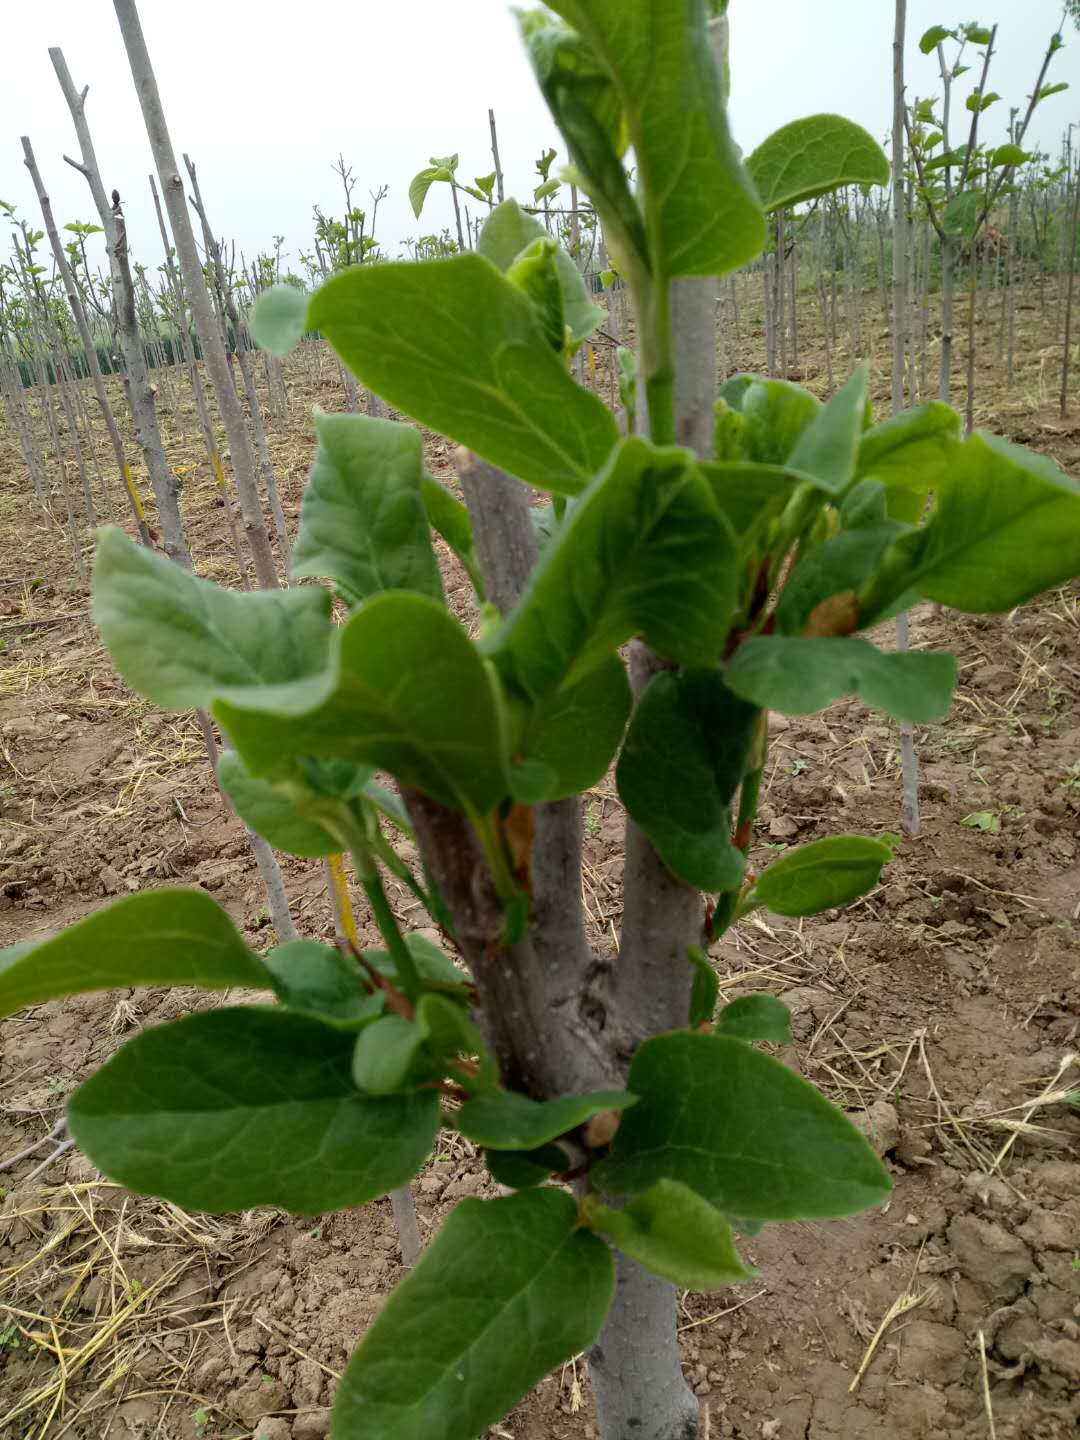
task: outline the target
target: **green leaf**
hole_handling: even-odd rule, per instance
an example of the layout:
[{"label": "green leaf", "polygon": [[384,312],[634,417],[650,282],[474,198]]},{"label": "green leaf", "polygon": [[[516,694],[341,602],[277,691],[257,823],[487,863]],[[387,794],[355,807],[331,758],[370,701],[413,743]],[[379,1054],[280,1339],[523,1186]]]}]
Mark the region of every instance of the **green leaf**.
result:
[{"label": "green leaf", "polygon": [[307,293],[290,285],[275,285],[263,292],[258,298],[248,318],[249,327],[256,342],[261,348],[279,356],[287,355],[300,341],[305,333],[308,298]]},{"label": "green leaf", "polygon": [[982,192],[977,190],[964,190],[955,195],[946,206],[942,218],[942,227],[947,234],[969,237],[974,236],[981,209],[985,198]]},{"label": "green leaf", "polygon": [[565,1151],[555,1144],[548,1144],[529,1151],[510,1151],[484,1150],[484,1159],[490,1174],[497,1183],[516,1189],[526,1189],[542,1183],[552,1175],[564,1172],[571,1163]]},{"label": "green leaf", "polygon": [[919,42],[919,48],[924,55],[929,53],[945,40],[954,37],[955,32],[939,25],[935,25],[929,28],[922,36]]},{"label": "green leaf", "polygon": [[534,202],[538,203],[547,198],[553,197],[562,187],[562,182],[558,179],[553,177],[539,184],[534,190],[533,195]]},{"label": "green leaf", "polygon": [[953,655],[918,651],[883,653],[865,639],[854,637],[768,637],[757,637],[743,643],[725,669],[725,679],[730,689],[756,705],[789,714],[809,714],[824,708],[840,697],[854,691],[869,705],[902,720],[923,725],[941,719],[948,710],[955,681],[955,661]]},{"label": "green leaf", "polygon": [[333,1436],[383,1440],[471,1440],[504,1415],[547,1371],[590,1345],[599,1332],[614,1292],[614,1267],[609,1249],[597,1236],[579,1227],[575,1201],[564,1192],[546,1187],[488,1201],[467,1198],[448,1217],[418,1263],[387,1300],[346,1369],[335,1396]]},{"label": "green leaf", "polygon": [[743,417],[740,435],[745,459],[758,464],[777,466],[786,465],[802,434],[823,410],[821,401],[794,383],[780,380],[769,380],[749,375],[736,375],[720,386],[720,397]]},{"label": "green leaf", "polygon": [[[426,1049],[436,1063],[438,1074],[448,1076],[468,1091],[476,1093],[495,1090],[499,1080],[498,1068],[478,1029],[472,1022],[462,1005],[444,995],[425,992],[418,1001],[416,1022]],[[476,1063],[475,1075],[461,1068],[457,1062],[460,1056]]]},{"label": "green leaf", "polygon": [[354,1036],[307,1017],[284,1010],[241,1007],[208,1011],[145,1030],[121,1047],[70,1099],[67,1111],[69,1131],[90,1160],[109,1176],[137,1192],[161,1196],[185,1208],[218,1212],[275,1204],[296,1214],[310,1214],[362,1204],[406,1182],[429,1155],[439,1123],[438,1097],[432,1092],[386,1097],[362,1097],[353,1087],[349,1072]]},{"label": "green leaf", "polygon": [[[472,981],[468,971],[460,968],[436,945],[419,933],[408,933],[404,938],[418,972],[425,985],[436,987],[451,993],[464,994]],[[363,952],[364,959],[381,973],[398,982],[396,967],[387,951],[366,948]]]},{"label": "green leaf", "polygon": [[422,480],[422,497],[429,524],[443,539],[465,568],[478,598],[482,603],[485,597],[485,590],[475,550],[471,523],[467,509],[442,483],[425,473]]},{"label": "green leaf", "polygon": [[856,458],[866,405],[866,371],[861,365],[800,434],[786,462],[791,468],[807,474],[823,489],[832,494],[839,494],[850,482],[855,472]]},{"label": "green leaf", "polygon": [[887,547],[908,528],[900,523],[886,520],[876,525],[849,529],[829,538],[801,554],[781,593],[775,612],[776,630],[782,635],[798,635],[818,605],[832,596],[856,592],[874,570]]},{"label": "green leaf", "polygon": [[636,164],[639,190],[643,198],[651,264],[656,275],[720,275],[756,256],[764,244],[765,226],[753,186],[730,135],[721,95],[720,77],[708,41],[704,6],[647,0],[628,7],[624,0],[554,0],[551,7],[576,29],[615,82]]},{"label": "green leaf", "polygon": [[319,445],[302,502],[300,527],[291,562],[292,577],[330,577],[346,602],[353,606],[383,589],[411,590],[442,600],[443,594],[439,568],[433,552],[423,496],[423,443],[419,432],[411,426],[357,414],[317,414],[314,419]]},{"label": "green leaf", "polygon": [[[595,206],[613,255],[624,265],[636,258],[637,264],[648,268],[648,250],[643,219],[621,159],[629,143],[621,101],[611,72],[581,37],[555,20],[547,10],[518,11],[519,29],[542,94],[565,139],[581,185]],[[551,191],[548,173],[555,152],[547,151],[536,166],[543,179],[534,196],[538,200]]]},{"label": "green leaf", "polygon": [[312,297],[308,323],[322,332],[356,375],[396,408],[462,444],[526,482],[562,494],[579,493],[603,464],[617,439],[616,424],[601,400],[575,383],[545,339],[531,301],[485,257],[469,253],[438,261],[353,267],[329,281]]},{"label": "green leaf", "polygon": [[323,857],[342,851],[342,842],[323,827],[302,814],[296,801],[269,781],[252,776],[236,751],[223,751],[219,759],[217,769],[218,782],[232,809],[246,826],[283,853],[311,858]]},{"label": "green leaf", "polygon": [[803,845],[785,853],[759,876],[749,899],[785,916],[806,916],[847,904],[870,891],[877,885],[882,867],[892,857],[892,847],[887,843],[857,836],[835,836]]},{"label": "green leaf", "polygon": [[357,1030],[379,1017],[384,1005],[383,991],[369,994],[364,988],[357,962],[331,947],[311,940],[296,940],[276,947],[265,956],[265,964],[272,977],[274,989],[282,1005],[292,1011],[304,1013],[346,1030]]},{"label": "green leaf", "polygon": [[689,1010],[688,1023],[691,1028],[711,1022],[715,1012],[719,991],[719,979],[703,951],[697,946],[689,946],[688,951],[688,959],[694,968],[694,973]]},{"label": "green leaf", "polygon": [[544,552],[521,599],[488,643],[488,651],[509,683],[520,693],[535,700],[582,678],[639,630],[654,648],[688,666],[715,660],[734,608],[737,577],[731,531],[688,452],[675,448],[658,449],[637,438],[623,440],[608,466],[573,507]]},{"label": "green leaf", "polygon": [[[554,692],[530,708],[511,768],[512,794],[525,803],[555,800],[589,790],[603,778],[621,742],[633,701],[625,668],[618,656],[611,656],[574,684]],[[527,767],[535,777],[543,773],[543,785],[534,784],[529,795],[519,791],[520,767]]]},{"label": "green leaf", "polygon": [[582,1095],[560,1097],[538,1102],[516,1092],[501,1090],[466,1101],[454,1118],[459,1131],[479,1145],[491,1150],[531,1150],[550,1142],[583,1124],[594,1115],[609,1110],[623,1110],[635,1103],[635,1095],[624,1091],[595,1092]]},{"label": "green leaf", "polygon": [[1042,86],[1037,92],[1035,99],[1037,104],[1054,94],[1067,90],[1069,86],[1068,82],[1059,82],[1048,85]]},{"label": "green leaf", "polygon": [[953,461],[959,443],[960,419],[956,412],[942,402],[934,401],[885,420],[865,431],[860,438],[855,470],[856,479],[871,477],[898,491],[906,491],[914,498],[913,513],[894,517],[916,521],[921,514],[928,492],[937,488]]},{"label": "green leaf", "polygon": [[619,796],[632,819],[646,833],[670,872],[690,886],[711,894],[736,889],[744,873],[744,856],[732,843],[730,802],[743,776],[758,710],[728,690],[719,671],[700,669],[675,674],[666,670],[653,677],[636,707],[616,771]]},{"label": "green leaf", "polygon": [[1000,812],[988,810],[971,813],[964,817],[960,823],[970,828],[977,829],[987,833],[996,834],[1000,833],[1001,825]]},{"label": "green leaf", "polygon": [[353,1055],[352,1078],[358,1089],[372,1095],[386,1095],[415,1087],[419,1081],[434,1078],[425,1053],[424,1037],[418,1025],[397,1014],[386,1014],[362,1031],[357,1038]]},{"label": "green leaf", "polygon": [[549,344],[558,353],[563,355],[566,334],[558,272],[555,259],[558,248],[554,240],[545,235],[536,238],[521,254],[506,272],[506,277],[524,293],[534,306],[536,317]]},{"label": "green leaf", "polygon": [[[440,994],[424,993],[418,1002],[415,1022],[396,1014],[387,1014],[357,1036],[351,1073],[358,1088],[370,1094],[386,1094],[414,1089],[419,1084],[449,1074],[469,1090],[494,1089],[498,1079],[497,1070],[479,1034],[460,1005]],[[477,1076],[463,1074],[453,1062],[459,1054],[479,1056],[480,1064]]]},{"label": "green leaf", "polygon": [[699,469],[709,484],[714,498],[742,543],[753,543],[762,527],[781,512],[798,486],[810,478],[782,466],[730,461],[699,463]]},{"label": "green leaf", "polygon": [[597,1203],[587,1212],[594,1227],[607,1233],[623,1253],[677,1286],[695,1290],[712,1290],[743,1282],[757,1273],[744,1267],[735,1249],[731,1229],[723,1215],[692,1189],[676,1180],[662,1178],[650,1189],[620,1209]]},{"label": "green leaf", "polygon": [[0,1016],[60,996],[127,986],[179,985],[221,990],[236,985],[267,989],[270,980],[261,962],[249,951],[226,912],[202,890],[171,888],[147,891],[115,901],[49,939],[36,943],[15,945],[0,952]]},{"label": "green leaf", "polygon": [[1013,167],[1025,164],[1030,157],[1018,144],[1010,143],[994,148],[991,157],[991,165],[995,167]]},{"label": "green leaf", "polygon": [[868,588],[866,612],[874,615],[897,594],[911,587],[924,597],[969,613],[996,613],[1005,611],[1080,574],[1080,483],[1041,455],[978,431],[956,449],[952,462],[936,483],[936,506],[925,528],[896,542],[892,562]]},{"label": "green leaf", "polygon": [[850,184],[889,184],[889,164],[881,146],[861,127],[837,115],[819,114],[786,124],[767,138],[747,159],[746,165],[765,209],[771,211],[811,199]]},{"label": "green leaf", "polygon": [[764,1041],[778,1045],[787,1045],[793,1042],[790,1030],[790,1011],[777,997],[763,994],[740,996],[725,1006],[717,1017],[716,1026],[717,1033],[748,1041]]},{"label": "green leaf", "polygon": [[238,593],[197,578],[164,557],[130,541],[119,529],[110,527],[100,533],[95,564],[92,617],[124,681],[156,704],[173,712],[207,707],[217,697],[248,708],[288,714],[309,708],[333,688],[331,653],[333,633],[328,592],[316,587]]},{"label": "green leaf", "polygon": [[813,1087],[775,1059],[737,1039],[715,1034],[676,1032],[648,1040],[637,1050],[627,1081],[641,1101],[623,1117],[608,1159],[593,1168],[594,1184],[612,1192],[641,1193],[665,1178],[684,1183],[723,1213],[754,1220],[822,1219],[848,1215],[883,1201],[891,1190],[886,1172],[860,1132]]},{"label": "green leaf", "polygon": [[419,218],[431,185],[436,182],[453,182],[453,173],[447,166],[434,164],[416,173],[409,185],[409,198],[415,219]]},{"label": "green leaf", "polygon": [[[521,210],[516,201],[509,199],[500,204],[491,212],[480,233],[477,250],[505,273],[526,248],[538,238],[546,238],[547,233],[541,223]],[[560,246],[555,253],[555,263],[561,292],[563,314],[573,342],[585,340],[607,317],[606,310],[592,303],[581,273],[569,255]]]},{"label": "green leaf", "polygon": [[286,773],[294,756],[322,756],[375,766],[452,808],[487,811],[506,795],[509,787],[499,706],[490,672],[456,619],[430,598],[404,592],[386,592],[363,604],[341,631],[340,670],[337,688],[327,701],[301,716],[283,717],[256,714],[223,704],[214,709],[254,776]]}]

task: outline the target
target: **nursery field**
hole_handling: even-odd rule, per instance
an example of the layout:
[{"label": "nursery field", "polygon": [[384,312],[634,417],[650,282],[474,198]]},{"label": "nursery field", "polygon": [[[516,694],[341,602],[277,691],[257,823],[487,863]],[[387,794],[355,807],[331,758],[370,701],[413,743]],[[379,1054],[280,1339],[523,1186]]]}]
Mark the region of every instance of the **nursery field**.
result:
[{"label": "nursery field", "polygon": [[[791,1007],[794,1042],[780,1056],[865,1126],[896,1187],[887,1206],[846,1221],[772,1225],[742,1248],[758,1272],[746,1286],[682,1299],[679,1334],[684,1368],[708,1416],[706,1434],[781,1440],[1065,1438],[1080,1427],[1080,1114],[1065,1101],[1080,1085],[1080,594],[1076,582],[1008,615],[981,619],[922,604],[910,617],[913,647],[953,650],[960,666],[956,702],[944,723],[915,731],[922,772],[923,833],[902,840],[877,889],[849,909],[795,922],[759,910],[737,924],[710,953],[725,999],[764,991]],[[134,1195],[102,1179],[76,1151],[47,1144],[11,1161],[55,1128],[70,1091],[137,1028],[236,998],[175,989],[114,992],[37,1005],[0,1022],[0,1432],[17,1440],[192,1440],[192,1436],[309,1440],[329,1433],[331,1395],[348,1356],[402,1270],[390,1202],[302,1221],[271,1210],[213,1217]],[[224,905],[257,949],[273,941],[262,887],[242,830],[216,791],[194,718],[159,714],[120,682],[89,620],[89,589],[74,576],[70,550],[32,503],[15,437],[0,433],[0,946],[40,937],[88,913],[103,900],[169,882],[202,887]],[[836,833],[899,830],[900,760],[894,723],[852,700],[809,718],[770,717],[771,751],[749,864],[756,868],[788,845]],[[1008,390],[990,316],[981,316],[975,423],[1032,447],[1080,476],[1080,404],[1060,418],[1055,379],[1060,350],[1032,289],[1017,304],[1016,383]],[[157,397],[162,432],[199,574],[233,585],[237,575],[222,506],[187,393],[174,376]],[[311,410],[347,405],[332,354],[310,339],[285,362],[288,406],[267,437],[291,531],[314,450]],[[624,820],[611,775],[585,797],[584,898],[595,950],[616,955]],[[519,1440],[588,1440],[595,1432],[584,1362],[575,1360],[547,1379],[490,1433]],[[477,1154],[462,1136],[446,1134],[413,1185],[423,1239],[461,1197],[496,1193]],[[298,933],[333,941],[334,921],[320,862],[281,857]],[[740,278],[741,329],[725,324],[722,370],[764,369],[759,279]],[[876,293],[864,295],[865,358],[878,416],[888,413],[889,338]],[[810,297],[789,374],[819,395],[827,390],[821,320]],[[449,605],[469,624],[473,590],[440,540]],[[427,434],[427,468],[454,487],[451,447]],[[425,924],[408,890],[390,885],[391,902],[405,930]],[[362,940],[378,938],[361,893],[352,897]],[[597,344],[594,383],[609,395],[608,346]],[[110,469],[100,514],[121,515]],[[964,335],[956,336],[956,394],[966,365]],[[842,348],[829,359],[840,375],[851,365]]]}]

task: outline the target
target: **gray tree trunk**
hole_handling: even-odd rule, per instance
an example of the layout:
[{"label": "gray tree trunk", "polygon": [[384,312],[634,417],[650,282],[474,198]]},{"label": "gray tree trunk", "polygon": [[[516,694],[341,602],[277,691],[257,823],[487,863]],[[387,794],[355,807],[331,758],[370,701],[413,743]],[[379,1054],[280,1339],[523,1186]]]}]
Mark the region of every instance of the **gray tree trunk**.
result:
[{"label": "gray tree trunk", "polygon": [[256,483],[254,457],[242,410],[231,379],[223,343],[218,331],[185,202],[184,191],[137,10],[135,0],[113,0],[145,122],[189,302],[207,369],[213,384],[229,444],[246,536],[261,587],[278,588],[278,579]]},{"label": "gray tree trunk", "polygon": [[183,159],[191,181],[196,211],[200,219],[206,252],[214,268],[222,311],[223,328],[231,324],[235,339],[235,348],[256,442],[256,450],[286,571],[290,561],[290,545],[286,522],[271,458],[260,404],[255,383],[250,351],[231,285],[224,269],[221,252],[210,225],[199,186],[195,166],[185,153]]},{"label": "gray tree trunk", "polygon": [[1067,413],[1072,311],[1076,265],[1076,253],[1080,215],[1080,166],[1073,180],[1073,191],[1070,222],[1067,228],[1069,255],[1068,278],[1065,308],[1061,391],[1060,396],[1060,414],[1063,419]]},{"label": "gray tree trunk", "polygon": [[945,403],[950,403],[953,332],[954,294],[954,243],[951,237],[944,235],[940,237],[941,257],[941,299],[942,333],[939,378],[939,399]]},{"label": "gray tree trunk", "polygon": [[420,1256],[422,1247],[419,1232],[414,1196],[410,1185],[406,1184],[392,1191],[390,1195],[392,1209],[398,1233],[403,1266],[408,1269],[414,1267]]},{"label": "gray tree trunk", "polygon": [[25,136],[21,138],[25,162],[35,187],[52,250],[83,346],[96,397],[102,412],[141,542],[148,547],[152,546],[150,534],[126,459],[123,444],[104,384],[84,305],[58,234],[48,195],[37,167],[29,138]]},{"label": "gray tree trunk", "polygon": [[189,324],[182,277],[176,268],[155,179],[150,174],[149,181],[164,252],[166,275],[171,294],[176,326],[179,333],[197,418],[197,422],[211,468],[220,493],[241,588],[248,588],[247,568],[243,560],[233,508],[225,478],[224,469],[214,432],[193,338]]},{"label": "gray tree trunk", "polygon": [[126,228],[118,200],[111,207],[106,197],[85,113],[85,91],[77,92],[60,48],[52,47],[48,52],[73,120],[83,162],[68,161],[86,177],[104,231],[113,287],[113,299],[120,344],[126,371],[126,393],[137,437],[154,492],[165,552],[177,563],[190,570],[191,560],[179,511],[177,479],[167,461],[161,441],[152,386],[137,323],[134,291],[127,250]]}]

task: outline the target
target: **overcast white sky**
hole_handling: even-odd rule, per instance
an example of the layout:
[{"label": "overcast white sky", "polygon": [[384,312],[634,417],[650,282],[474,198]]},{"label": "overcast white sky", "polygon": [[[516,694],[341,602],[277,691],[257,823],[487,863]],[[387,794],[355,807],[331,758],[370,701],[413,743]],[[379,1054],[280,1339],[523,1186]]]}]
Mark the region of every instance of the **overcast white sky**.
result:
[{"label": "overcast white sky", "polygon": [[[413,219],[407,196],[408,180],[434,154],[460,153],[463,179],[491,171],[487,110],[495,108],[508,193],[531,193],[535,158],[549,144],[566,153],[533,83],[505,0],[307,0],[141,0],[142,19],[177,155],[187,150],[195,160],[213,227],[250,256],[283,233],[287,256],[310,247],[312,205],[340,214],[340,193],[330,167],[340,150],[355,170],[359,197],[385,182],[390,192],[379,213],[378,234],[389,253],[396,253],[405,237],[453,223],[448,188],[433,187],[421,223]],[[2,26],[3,80],[0,86],[0,196],[39,221],[35,198],[21,160],[20,134],[29,133],[59,221],[97,219],[84,180],[60,159],[75,151],[74,133],[46,51],[60,44],[77,86],[90,85],[87,110],[106,189],[120,189],[135,258],[156,267],[162,256],[147,183],[150,155],[111,0],[6,0]],[[893,0],[731,0],[733,132],[746,150],[787,120],[826,109],[845,114],[883,138],[890,114]],[[990,85],[1005,98],[985,114],[986,135],[1003,138],[1010,104],[1024,105],[1050,34],[1060,24],[1060,0],[1000,0],[977,18],[1001,23]],[[1041,105],[1029,139],[1055,152],[1064,125],[1080,118],[1080,36],[1069,26],[1049,77],[1074,87]],[[918,52],[917,39],[930,24],[956,21],[936,0],[908,0],[908,96],[938,92],[936,61]],[[0,254],[9,246],[0,230]]]}]

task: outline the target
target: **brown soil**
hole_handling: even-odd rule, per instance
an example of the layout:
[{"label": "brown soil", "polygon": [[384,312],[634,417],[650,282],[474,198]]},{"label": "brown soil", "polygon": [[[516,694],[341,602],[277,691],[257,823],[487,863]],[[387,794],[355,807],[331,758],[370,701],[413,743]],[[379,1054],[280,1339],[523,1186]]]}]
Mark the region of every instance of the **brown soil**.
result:
[{"label": "brown soil", "polygon": [[[1075,585],[1009,616],[982,620],[921,608],[913,617],[914,644],[955,650],[962,678],[951,717],[917,736],[924,777],[922,836],[902,843],[880,889],[849,910],[796,925],[769,917],[745,921],[714,954],[725,996],[767,989],[792,1007],[795,1042],[786,1058],[865,1124],[889,1163],[896,1189],[885,1211],[827,1225],[772,1226],[742,1247],[760,1273],[745,1289],[681,1300],[683,1359],[715,1435],[784,1440],[986,1436],[991,1407],[998,1440],[1074,1436],[1080,1423],[1080,1118],[1059,1096],[1080,1086],[1075,1059],[1080,1009],[1080,593]],[[192,1216],[105,1183],[72,1151],[33,1174],[47,1146],[0,1174],[0,1434],[58,1440],[263,1436],[264,1440],[306,1440],[326,1434],[334,1378],[401,1270],[389,1202],[304,1222],[266,1211],[221,1218]],[[121,686],[93,632],[61,537],[38,520],[12,439],[0,432],[0,836],[0,945],[45,934],[112,896],[173,880],[208,888],[260,946],[272,938],[243,836],[213,789],[193,721],[158,714]],[[898,829],[899,769],[895,727],[854,702],[807,720],[776,717],[756,854],[821,835]],[[222,1001],[189,991],[133,991],[32,1007],[0,1025],[0,1161],[45,1135],[59,1118],[65,1094],[137,1027]],[[1035,306],[1021,314],[1020,379],[1006,396],[993,355],[980,370],[980,420],[1080,470],[1080,421],[1061,422],[1049,404],[1054,348]],[[184,474],[183,502],[201,574],[235,581],[222,515],[190,415],[162,396],[168,451]],[[613,951],[619,920],[622,815],[610,779],[587,798],[586,898],[597,944]],[[582,1440],[596,1433],[581,1359],[549,1378],[491,1433],[521,1440]],[[291,427],[270,433],[273,456],[293,521],[312,450],[309,405],[341,408],[333,365],[324,357],[320,377],[291,362]],[[468,1143],[449,1135],[415,1183],[422,1232],[430,1234],[460,1196],[493,1193]],[[300,932],[330,937],[333,923],[319,866],[283,860]],[[885,330],[869,311],[865,323],[878,399],[887,390]],[[799,366],[805,384],[822,387],[821,344],[806,316]],[[747,289],[736,369],[762,364]],[[452,604],[468,602],[465,579],[446,562]],[[429,436],[429,463],[446,474],[449,447]],[[422,924],[399,893],[399,914]]]}]

